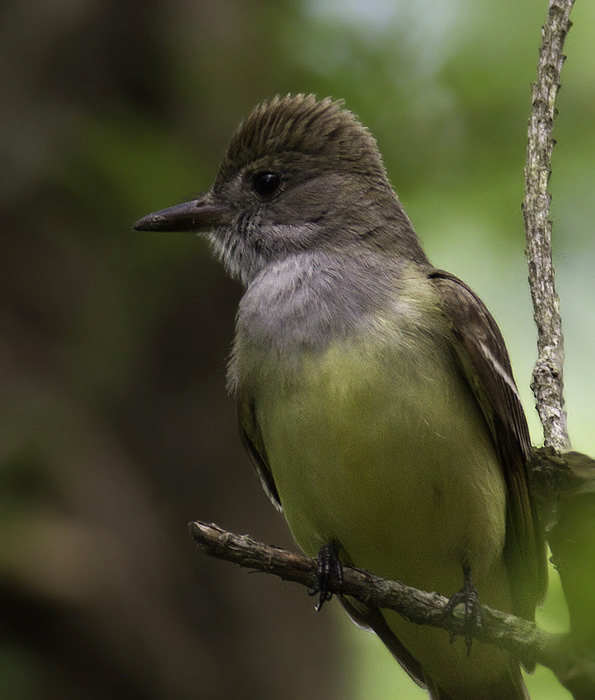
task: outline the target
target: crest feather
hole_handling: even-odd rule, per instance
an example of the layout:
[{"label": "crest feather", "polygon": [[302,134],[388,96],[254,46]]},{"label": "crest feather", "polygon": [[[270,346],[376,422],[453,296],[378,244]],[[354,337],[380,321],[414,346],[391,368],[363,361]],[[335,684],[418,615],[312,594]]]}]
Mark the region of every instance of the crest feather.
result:
[{"label": "crest feather", "polygon": [[348,167],[351,171],[363,170],[367,172],[384,169],[375,139],[351,111],[343,108],[343,101],[330,98],[319,100],[312,94],[300,94],[282,97],[278,95],[256,107],[241,123],[233,136],[222,163],[221,174],[225,177],[262,158],[290,152],[314,156],[328,156],[330,165],[334,168]]}]

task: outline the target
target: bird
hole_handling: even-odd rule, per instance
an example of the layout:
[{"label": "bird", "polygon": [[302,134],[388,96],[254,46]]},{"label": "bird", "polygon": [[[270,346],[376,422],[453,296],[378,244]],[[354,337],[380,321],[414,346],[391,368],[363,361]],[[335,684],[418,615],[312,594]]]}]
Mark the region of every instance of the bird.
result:
[{"label": "bird", "polygon": [[[506,347],[498,326],[480,298],[459,278],[432,265],[392,186],[374,136],[341,101],[302,93],[275,97],[255,107],[234,132],[211,188],[192,200],[152,213],[136,222],[135,230],[195,232],[204,235],[229,274],[244,285],[228,367],[228,388],[236,399],[241,437],[268,496],[285,517],[299,548],[320,561],[321,601],[326,597],[323,574],[349,564],[424,590],[441,592],[476,617],[476,600],[532,621],[547,584],[543,537],[528,482],[529,432]],[[528,697],[518,660],[497,647],[475,642],[471,649],[459,638],[452,644],[447,631],[414,624],[393,612],[342,597],[341,601],[354,622],[375,632],[408,674],[436,700],[518,700]]]}]

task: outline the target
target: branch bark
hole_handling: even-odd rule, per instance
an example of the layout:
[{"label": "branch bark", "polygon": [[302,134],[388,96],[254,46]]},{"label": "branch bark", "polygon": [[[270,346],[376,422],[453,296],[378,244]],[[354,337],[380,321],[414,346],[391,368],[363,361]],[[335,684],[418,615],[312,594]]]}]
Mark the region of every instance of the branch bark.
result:
[{"label": "branch bark", "polygon": [[542,43],[537,69],[537,80],[532,86],[532,105],[529,123],[523,210],[526,234],[526,251],[529,269],[529,279],[538,334],[538,357],[533,373],[532,389],[535,395],[537,408],[544,431],[544,444],[559,454],[569,450],[569,441],[566,424],[566,415],[563,409],[563,366],[564,354],[559,302],[555,287],[551,247],[551,223],[549,219],[550,195],[548,191],[548,183],[551,172],[551,159],[554,142],[552,132],[556,111],[555,102],[560,86],[560,76],[565,57],[563,53],[564,42],[571,25],[569,16],[575,0],[551,0],[547,20],[542,30]]},{"label": "branch bark", "polygon": [[576,699],[584,700],[595,697],[595,677],[590,669],[582,665],[579,659],[589,650],[595,649],[595,607],[590,584],[595,573],[591,554],[595,547],[595,462],[587,456],[568,451],[570,444],[563,405],[563,367],[564,353],[558,295],[555,288],[551,246],[552,225],[549,219],[550,195],[548,191],[553,145],[552,131],[556,114],[555,103],[560,86],[560,76],[565,57],[563,53],[564,42],[571,25],[570,14],[575,0],[551,0],[547,20],[543,30],[536,82],[532,86],[532,104],[529,124],[523,212],[525,224],[530,285],[538,334],[538,358],[533,372],[532,387],[544,433],[544,448],[535,451],[532,462],[533,492],[539,505],[546,536],[552,551],[552,561],[559,572],[569,612],[570,628],[566,648],[578,650],[576,656],[568,655],[566,661],[555,670],[557,677]]},{"label": "branch bark", "polygon": [[[471,630],[472,637],[480,642],[494,644],[511,652],[529,666],[536,661],[552,669],[559,677],[564,677],[571,668],[574,675],[595,679],[595,660],[590,655],[578,653],[566,635],[553,635],[545,632],[532,623],[482,605],[481,609],[482,625]],[[393,581],[389,581],[360,569],[344,566],[342,582],[332,579],[328,588],[335,594],[354,598],[364,603],[394,610],[412,622],[444,629],[454,635],[469,634],[461,604],[450,615],[446,614],[447,598],[435,592],[427,592]],[[316,560],[260,542],[246,535],[238,535],[227,531],[214,524],[193,521],[189,526],[192,537],[201,550],[208,554],[260,572],[275,575],[284,580],[298,583],[312,589],[317,583],[317,564]]]}]

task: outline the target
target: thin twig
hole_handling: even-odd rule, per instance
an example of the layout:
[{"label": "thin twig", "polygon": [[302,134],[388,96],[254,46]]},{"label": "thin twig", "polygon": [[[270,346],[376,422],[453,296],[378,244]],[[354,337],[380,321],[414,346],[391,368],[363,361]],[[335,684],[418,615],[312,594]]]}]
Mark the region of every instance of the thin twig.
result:
[{"label": "thin twig", "polygon": [[538,357],[533,373],[532,387],[544,432],[544,444],[559,453],[569,450],[569,441],[563,404],[563,367],[564,353],[558,297],[555,288],[551,246],[551,224],[549,217],[550,195],[547,188],[551,170],[551,159],[554,143],[552,132],[556,113],[555,102],[560,86],[560,76],[564,60],[563,45],[571,24],[569,16],[575,0],[551,0],[547,20],[542,30],[542,43],[537,69],[537,80],[532,86],[532,105],[528,133],[527,158],[525,172],[525,199],[523,205],[526,235],[529,279],[538,334]]}]

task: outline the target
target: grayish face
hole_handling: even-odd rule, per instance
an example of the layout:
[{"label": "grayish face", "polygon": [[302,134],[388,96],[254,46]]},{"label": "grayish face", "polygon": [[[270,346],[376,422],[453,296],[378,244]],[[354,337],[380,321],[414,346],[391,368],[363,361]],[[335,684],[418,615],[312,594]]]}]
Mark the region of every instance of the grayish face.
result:
[{"label": "grayish face", "polygon": [[236,173],[229,179],[218,180],[213,191],[213,196],[231,216],[229,220],[212,231],[209,237],[216,252],[232,276],[239,277],[246,285],[269,263],[303,251],[342,247],[350,241],[357,216],[356,205],[362,208],[371,206],[365,200],[363,183],[354,182],[354,176],[344,172],[329,172],[323,169],[323,163],[311,158],[307,159],[297,154],[282,154],[258,160]]},{"label": "grayish face", "polygon": [[[212,188],[196,200],[153,214],[137,222],[134,228],[205,232],[218,256],[230,274],[247,285],[269,264],[302,252],[319,250],[336,253],[365,248],[389,249],[408,233],[415,237],[390,185],[375,141],[353,114],[331,100],[316,101],[312,95],[277,98],[256,108],[240,126],[231,140]],[[413,240],[412,248],[417,253],[417,242]]]}]

